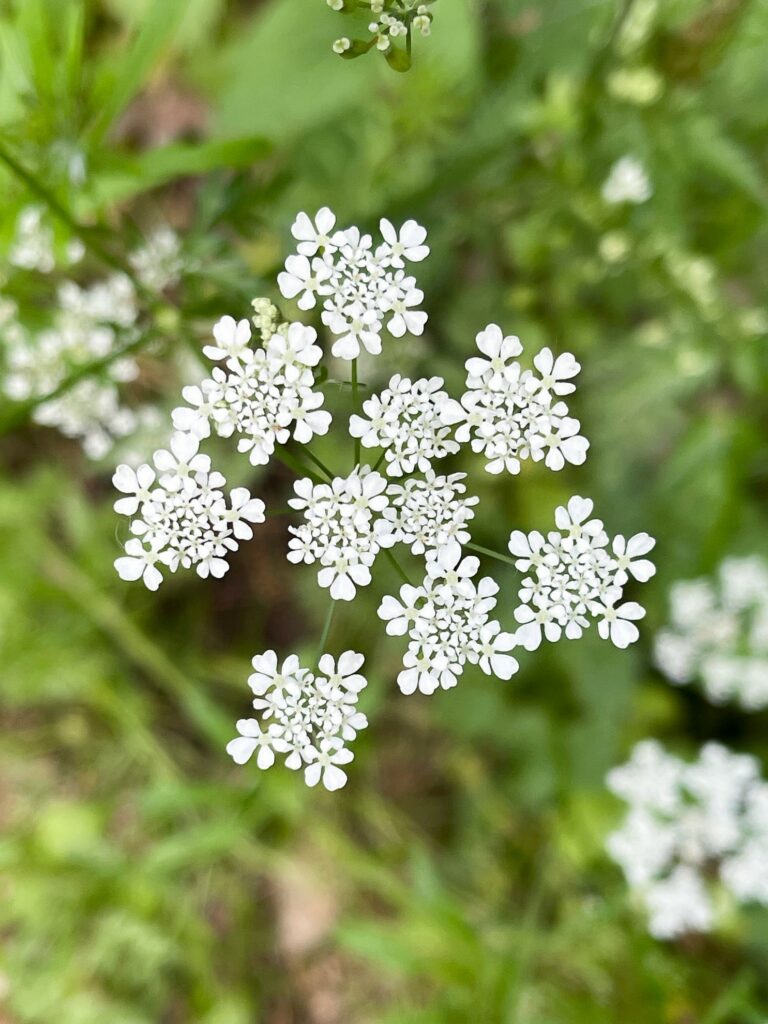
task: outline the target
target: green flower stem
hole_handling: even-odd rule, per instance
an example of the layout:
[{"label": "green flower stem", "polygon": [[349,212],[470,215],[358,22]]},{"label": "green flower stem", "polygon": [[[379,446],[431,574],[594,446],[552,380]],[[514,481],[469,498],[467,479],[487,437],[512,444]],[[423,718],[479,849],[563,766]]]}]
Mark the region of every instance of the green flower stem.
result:
[{"label": "green flower stem", "polygon": [[374,466],[374,471],[378,470],[385,458],[385,451],[382,452]]},{"label": "green flower stem", "polygon": [[[359,399],[357,358],[352,360],[351,369],[351,385],[353,402],[356,412],[359,408]],[[358,465],[360,461],[361,453],[360,439],[355,437],[353,446],[354,460],[354,466]]]},{"label": "green flower stem", "polygon": [[411,582],[407,575],[395,557],[389,549],[383,549],[383,553],[385,557],[405,584],[411,585]]},{"label": "green flower stem", "polygon": [[474,551],[510,565],[515,566],[515,560],[509,556],[473,543],[466,543],[465,547]]},{"label": "green flower stem", "polygon": [[334,615],[337,602],[331,598],[331,602],[326,617],[322,633],[318,645],[318,652],[315,660],[318,662],[321,656],[324,654]]},{"label": "green flower stem", "polygon": [[279,447],[274,450],[274,456],[295,472],[299,476],[305,476],[310,478],[316,483],[326,482],[314,470],[307,466],[291,452],[284,447]]},{"label": "green flower stem", "polygon": [[335,475],[308,447],[304,447],[302,450],[311,461],[327,476],[329,480],[333,479]]}]

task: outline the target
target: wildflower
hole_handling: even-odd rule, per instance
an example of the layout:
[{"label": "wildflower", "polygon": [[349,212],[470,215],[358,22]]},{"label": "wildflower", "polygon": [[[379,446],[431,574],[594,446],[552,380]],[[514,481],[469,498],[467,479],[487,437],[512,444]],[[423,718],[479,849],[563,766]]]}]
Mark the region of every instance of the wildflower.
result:
[{"label": "wildflower", "polygon": [[626,542],[623,537],[614,539],[614,551],[621,551],[620,562],[607,551],[608,540],[602,521],[590,518],[593,508],[591,500],[573,496],[566,506],[557,509],[555,519],[560,532],[552,531],[546,537],[535,531],[527,535],[519,531],[511,532],[508,546],[519,570],[533,574],[523,580],[519,593],[520,603],[514,616],[521,625],[517,632],[518,642],[528,650],[536,650],[543,639],[558,641],[564,633],[567,639],[579,638],[588,626],[590,615],[598,620],[598,631],[601,638],[610,640],[617,647],[624,648],[637,640],[639,633],[633,622],[645,616],[644,609],[634,601],[618,605],[630,573],[638,580],[647,580],[655,570],[653,564],[646,560],[633,561],[625,552],[647,553],[655,543],[647,534],[640,534]]},{"label": "wildflower", "polygon": [[169,226],[158,226],[148,237],[144,243],[130,255],[129,261],[138,278],[147,288],[160,292],[179,283],[183,267],[183,261],[181,253],[181,243],[176,233]]},{"label": "wildflower", "polygon": [[685,685],[699,679],[708,699],[717,705],[732,700],[747,710],[754,711],[768,706],[768,563],[758,555],[741,558],[728,558],[720,565],[716,578],[676,582],[670,592],[670,624],[657,634],[654,647],[655,663],[674,685]]},{"label": "wildflower", "polygon": [[14,266],[27,270],[33,270],[46,274],[55,270],[54,235],[52,230],[44,221],[44,210],[36,205],[23,208],[17,219],[15,239],[8,255],[9,262]]},{"label": "wildflower", "polygon": [[336,217],[329,208],[323,207],[312,221],[306,213],[299,214],[291,230],[298,242],[297,253],[287,257],[284,270],[278,277],[278,285],[285,298],[297,298],[300,309],[311,309],[320,301],[322,308],[321,319],[336,337],[332,350],[334,356],[347,360],[356,359],[362,350],[374,355],[381,353],[381,330],[386,329],[394,337],[401,337],[407,332],[420,335],[423,331],[427,316],[415,308],[422,301],[423,295],[403,269],[404,262],[419,262],[430,252],[423,243],[427,232],[413,221],[407,221],[398,233],[389,221],[381,220],[382,241],[374,250],[372,237],[361,233],[356,227],[335,231]]},{"label": "wildflower", "polygon": [[381,548],[391,547],[395,540],[391,523],[380,515],[390,502],[386,494],[386,480],[378,473],[365,468],[356,470],[345,478],[336,477],[330,484],[313,485],[310,479],[298,480],[295,485],[296,497],[289,500],[289,505],[304,514],[304,523],[300,526],[291,526],[288,559],[293,562],[319,563],[318,582],[321,587],[329,589],[333,600],[351,601],[355,597],[357,587],[369,585],[371,579],[370,568]]},{"label": "wildflower", "polygon": [[463,418],[461,406],[442,391],[443,379],[438,377],[413,381],[398,374],[391,379],[387,389],[362,403],[367,419],[354,414],[350,420],[349,430],[352,437],[359,437],[364,448],[383,447],[387,473],[392,476],[402,476],[416,471],[428,472],[432,461],[459,452],[459,443],[449,438],[451,426]]},{"label": "wildflower", "polygon": [[5,394],[14,400],[42,399],[61,386],[73,371],[95,361],[108,360],[100,372],[82,379],[60,395],[40,402],[32,414],[35,422],[57,429],[66,436],[80,441],[87,456],[96,459],[104,457],[118,440],[132,434],[140,424],[146,410],[129,408],[122,403],[119,385],[138,377],[138,365],[132,357],[110,358],[118,346],[132,338],[138,313],[133,285],[125,275],[116,274],[83,288],[72,281],[62,282],[56,292],[57,305],[50,325],[37,333],[30,332],[18,322],[9,323],[5,330],[7,372],[2,384]]},{"label": "wildflower", "polygon": [[210,378],[184,389],[183,396],[188,405],[173,411],[175,429],[193,431],[200,439],[209,436],[212,428],[221,437],[238,436],[238,451],[248,454],[252,465],[266,465],[277,445],[286,443],[292,435],[300,444],[308,443],[314,435],[327,433],[331,422],[331,414],[320,408],[324,401],[323,395],[313,390],[314,378],[312,368],[321,356],[314,329],[298,323],[288,325],[285,334],[273,333],[263,348],[250,348],[251,326],[248,320],[237,321],[227,315],[214,326],[215,346],[206,346],[204,353],[211,359],[225,360],[224,368],[215,367]]},{"label": "wildflower", "polygon": [[456,685],[466,663],[478,664],[484,673],[508,680],[518,669],[518,662],[508,653],[516,647],[515,636],[502,631],[498,623],[488,617],[496,602],[497,585],[489,576],[473,582],[480,564],[476,556],[463,557],[460,544],[451,540],[438,550],[427,552],[426,575],[420,587],[405,585],[400,588],[399,600],[391,596],[385,597],[378,610],[379,617],[387,622],[387,632],[394,635],[408,635],[409,644],[397,682],[403,694],[411,694],[418,690],[425,694],[432,694],[440,687],[448,689]]},{"label": "wildflower", "polygon": [[768,785],[759,778],[759,763],[751,756],[734,754],[718,743],[707,743],[695,761],[689,764],[667,753],[657,741],[646,740],[636,746],[628,763],[611,771],[607,780],[609,788],[630,806],[622,826],[607,838],[607,851],[620,866],[647,914],[650,933],[660,939],[674,939],[686,933],[708,931],[716,924],[717,891],[723,887],[738,901],[768,904],[765,864],[768,860]]},{"label": "wildflower", "polygon": [[[454,688],[467,665],[506,681],[518,670],[517,649],[534,650],[543,639],[577,638],[594,618],[600,635],[622,648],[635,641],[643,608],[622,598],[625,585],[652,577],[652,538],[643,533],[610,541],[589,500],[575,496],[555,511],[556,532],[511,533],[508,546],[521,573],[515,632],[507,632],[492,615],[500,588],[491,576],[481,576],[469,530],[479,498],[467,494],[466,473],[441,474],[438,461],[456,454],[463,442],[485,457],[489,472],[518,472],[523,459],[541,461],[554,470],[584,461],[588,445],[562,399],[574,392],[579,365],[573,356],[542,349],[526,371],[517,360],[523,350],[519,340],[492,323],[476,336],[478,353],[467,360],[466,392],[459,403],[448,395],[441,377],[412,379],[395,373],[385,389],[357,404],[358,380],[353,367],[348,384],[355,408],[348,422],[357,464],[347,475],[333,473],[311,450],[280,453],[300,473],[288,504],[295,518],[288,527],[288,561],[316,566],[318,584],[334,602],[351,602],[372,580],[373,567],[381,551],[403,581],[408,579],[393,550],[401,543],[424,562],[418,585],[406,582],[379,602],[378,614],[388,635],[408,638],[396,683],[404,694]],[[291,441],[304,446],[328,431],[332,416],[324,410],[322,352],[314,327],[284,320],[270,298],[254,299],[252,320],[221,317],[203,353],[216,363],[208,378],[183,388],[184,404],[172,412],[175,433],[149,464],[118,466],[113,482],[121,495],[115,509],[131,519],[131,535],[115,567],[122,578],[158,587],[165,571],[194,567],[200,576],[225,574],[229,556],[265,517],[264,504],[242,487],[225,494],[226,481],[199,444],[212,434],[232,439],[254,466],[267,465],[278,446]],[[281,292],[304,308],[316,308],[333,338],[332,353],[343,360],[381,351],[384,331],[395,337],[422,330],[427,317],[416,308],[423,297],[405,266],[427,257],[426,231],[411,219],[398,228],[383,218],[379,244],[355,227],[340,230],[332,210],[323,206],[313,218],[300,213],[291,230],[297,245],[278,278]],[[264,770],[281,757],[289,770],[303,769],[306,784],[343,787],[352,755],[347,745],[368,722],[356,702],[365,685],[362,655],[347,650],[337,660],[325,653],[311,672],[292,654],[279,663],[274,650],[254,657],[250,684],[256,718],[241,719],[227,751],[240,764],[252,759]],[[664,849],[648,810],[633,825],[645,843]],[[382,449],[375,465],[359,464],[359,449]],[[374,1],[370,9],[390,31],[394,24]],[[305,454],[318,469],[300,472]],[[752,852],[739,870],[740,880],[754,859]]]},{"label": "wildflower", "polygon": [[353,651],[343,651],[337,662],[329,653],[321,656],[316,674],[301,666],[297,656],[292,655],[280,666],[274,650],[253,657],[254,673],[248,681],[255,694],[253,705],[262,719],[244,719],[237,722],[238,736],[227,745],[227,751],[237,764],[245,764],[258,749],[257,765],[262,771],[273,766],[276,754],[284,755],[286,766],[294,771],[304,767],[305,784],[312,787],[321,782],[327,790],[336,790],[346,785],[347,775],[341,766],[353,761],[353,754],[345,744],[355,739],[358,732],[367,727],[367,717],[357,709],[358,697],[368,682],[359,672],[364,662],[363,655]]},{"label": "wildflower", "polygon": [[647,201],[651,197],[653,190],[643,165],[635,158],[628,155],[618,160],[613,166],[602,188],[602,195],[606,202],[613,205],[623,203],[640,204]]},{"label": "wildflower", "polygon": [[578,466],[585,461],[588,442],[578,434],[580,422],[568,416],[568,409],[564,402],[552,400],[575,390],[569,380],[579,372],[580,366],[571,354],[564,354],[555,359],[549,349],[542,349],[533,362],[542,376],[523,369],[515,359],[523,350],[516,336],[503,337],[500,327],[492,323],[477,335],[476,342],[483,357],[467,359],[466,391],[461,400],[465,415],[454,436],[461,443],[471,442],[472,451],[485,454],[487,472],[498,474],[505,470],[516,475],[520,472],[522,460],[544,461],[548,468],[559,471],[567,461]]},{"label": "wildflower", "polygon": [[[115,568],[122,579],[130,581],[141,579],[149,589],[156,590],[163,579],[158,563],[172,572],[194,566],[201,578],[223,576],[228,569],[227,554],[237,549],[239,539],[248,540],[252,535],[251,524],[264,522],[264,502],[252,497],[245,488],[235,488],[230,493],[228,506],[222,489],[227,482],[219,472],[210,472],[210,458],[198,451],[199,442],[195,435],[178,432],[171,436],[170,450],[158,449],[153,458],[155,469],[145,464],[135,471],[126,465],[118,466],[113,479],[114,486],[129,497],[117,500],[115,510],[132,518],[131,527],[132,537],[125,544],[126,555],[116,560]],[[156,472],[160,475],[154,487]]]},{"label": "wildflower", "polygon": [[470,534],[465,525],[474,517],[474,507],[479,502],[479,498],[472,496],[464,498],[466,474],[456,473],[449,476],[437,476],[431,466],[426,472],[424,479],[411,478],[402,485],[391,483],[387,489],[390,504],[383,512],[384,517],[392,522],[397,541],[409,544],[414,555],[424,554],[429,549],[438,549],[452,541],[465,545],[470,539]]}]

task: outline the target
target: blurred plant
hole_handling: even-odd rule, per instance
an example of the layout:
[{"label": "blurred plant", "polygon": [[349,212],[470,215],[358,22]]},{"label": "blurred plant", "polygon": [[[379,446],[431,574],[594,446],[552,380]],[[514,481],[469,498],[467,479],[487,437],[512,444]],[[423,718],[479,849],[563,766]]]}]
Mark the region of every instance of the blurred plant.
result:
[{"label": "blurred plant", "polygon": [[[425,37],[430,35],[433,16],[430,9],[437,0],[325,0],[331,9],[340,13],[349,14],[364,12],[374,18],[367,26],[371,37],[367,40],[342,36],[333,43],[334,52],[347,59],[353,59],[362,55],[374,48],[383,53],[390,66],[398,71],[406,71],[411,67],[412,45],[412,36],[416,32]],[[396,45],[398,39],[404,40],[404,48]]]},{"label": "blurred plant", "polygon": [[649,740],[637,744],[628,763],[611,771],[607,780],[610,789],[631,806],[623,826],[608,837],[607,851],[621,866],[628,882],[648,916],[649,931],[658,939],[674,939],[691,932],[708,932],[725,913],[718,898],[720,886],[738,902],[754,901],[768,906],[768,784],[760,780],[760,763],[752,756],[731,753],[719,743],[707,743],[694,763],[687,763],[667,753],[657,741]]},{"label": "blurred plant", "polygon": [[762,557],[755,555],[744,558],[728,558],[720,565],[717,578],[676,582],[669,592],[671,626],[660,631],[655,638],[654,653],[657,665],[672,683],[680,686],[700,679],[707,697],[714,703],[721,704],[733,699],[744,709],[754,711],[768,706],[768,565]]}]

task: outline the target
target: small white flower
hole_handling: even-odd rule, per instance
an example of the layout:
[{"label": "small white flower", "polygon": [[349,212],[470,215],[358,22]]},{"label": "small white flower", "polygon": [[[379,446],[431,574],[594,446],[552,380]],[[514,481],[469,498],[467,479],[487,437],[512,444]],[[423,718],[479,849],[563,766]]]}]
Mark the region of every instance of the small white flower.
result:
[{"label": "small white flower", "polygon": [[231,357],[239,358],[249,346],[251,335],[251,324],[246,318],[236,322],[231,316],[225,315],[213,326],[213,333],[216,344],[203,347],[204,354],[210,359],[217,361],[224,360]]},{"label": "small white flower", "polygon": [[[670,624],[656,635],[654,649],[656,664],[672,683],[679,685],[699,680],[708,699],[717,704],[735,700],[745,710],[759,710],[768,706],[768,562],[759,555],[742,558],[729,558],[722,563],[715,580],[705,579],[675,582],[670,592]],[[634,546],[630,555],[630,546],[636,538],[628,542],[624,560],[628,571],[637,577],[636,567],[645,572],[645,562],[635,556],[646,553]]]},{"label": "small white flower", "polygon": [[297,250],[300,255],[307,257],[312,257],[320,250],[332,253],[336,250],[337,244],[332,234],[336,221],[335,214],[327,207],[323,207],[317,213],[313,222],[306,213],[299,213],[291,229],[291,233],[298,242]]},{"label": "small white flower", "polygon": [[653,191],[644,167],[635,157],[625,156],[618,160],[613,166],[602,188],[603,199],[610,204],[618,204],[625,203],[640,204],[647,201],[651,196]]},{"label": "small white flower", "polygon": [[305,769],[304,775],[306,784],[311,787],[316,786],[321,780],[325,788],[330,791],[335,791],[343,787],[347,781],[347,774],[338,766],[348,764],[352,761],[354,756],[352,752],[342,746],[339,740],[325,739],[321,741],[319,749],[311,747],[307,756],[312,759]]}]

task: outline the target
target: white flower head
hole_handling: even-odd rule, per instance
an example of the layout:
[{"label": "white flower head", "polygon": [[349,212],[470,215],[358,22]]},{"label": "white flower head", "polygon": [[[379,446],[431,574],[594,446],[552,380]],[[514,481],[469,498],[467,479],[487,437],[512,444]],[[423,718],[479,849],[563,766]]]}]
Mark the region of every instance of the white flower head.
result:
[{"label": "white flower head", "polygon": [[544,638],[555,642],[564,635],[568,640],[580,637],[592,618],[597,619],[599,635],[621,649],[638,640],[639,631],[634,623],[645,615],[644,609],[634,601],[619,603],[631,573],[637,580],[648,579],[654,572],[653,564],[644,559],[635,561],[633,555],[648,553],[655,543],[647,534],[638,535],[629,542],[618,536],[613,543],[613,555],[608,550],[608,539],[601,520],[591,518],[593,501],[574,495],[567,505],[556,510],[555,520],[560,532],[552,531],[545,537],[536,531],[526,535],[519,531],[511,532],[508,546],[520,571],[530,573],[519,590],[520,604],[514,613],[519,625],[517,633],[518,642],[528,650],[536,650]]},{"label": "white flower head", "polygon": [[760,780],[757,762],[749,756],[734,754],[715,742],[703,747],[697,760],[687,763],[667,753],[658,741],[646,740],[636,746],[628,763],[609,772],[608,787],[629,805],[624,823],[607,838],[607,852],[621,867],[631,889],[636,892],[647,915],[649,932],[658,939],[671,940],[691,932],[707,932],[716,925],[717,888],[725,887],[736,901],[768,904],[766,865],[768,861],[768,785]]},{"label": "white flower head", "polygon": [[293,770],[304,767],[305,783],[312,788],[320,782],[331,792],[346,785],[347,776],[341,767],[353,761],[353,754],[346,746],[367,724],[366,716],[357,709],[358,696],[368,683],[360,671],[364,661],[362,654],[345,650],[336,661],[330,654],[321,655],[317,674],[302,666],[296,655],[291,655],[280,664],[274,650],[253,657],[254,672],[248,681],[255,695],[253,704],[261,719],[244,719],[237,722],[238,736],[227,745],[227,751],[237,764],[243,765],[256,753],[257,766],[263,770],[272,767],[278,754],[283,756],[286,767]]},{"label": "white flower head", "polygon": [[[728,558],[720,566],[715,579],[705,578],[675,583],[670,592],[670,622],[655,638],[654,652],[657,665],[672,683],[678,685],[699,681],[708,699],[717,705],[733,700],[746,710],[755,711],[768,707],[768,561],[756,555],[742,558]],[[633,555],[645,553],[636,546],[630,554],[629,541],[626,549],[627,570],[635,575],[639,565],[641,574],[645,571],[643,558],[635,559]]]},{"label": "white flower head", "polygon": [[426,230],[410,219],[398,230],[385,218],[381,222],[383,241],[374,249],[372,238],[355,227],[335,231],[336,219],[331,209],[324,207],[312,218],[304,212],[299,214],[291,230],[298,243],[297,252],[286,259],[285,268],[277,278],[281,292],[287,299],[297,298],[300,309],[311,309],[320,304],[322,321],[336,338],[332,348],[333,355],[344,360],[356,359],[362,351],[375,355],[380,354],[383,329],[397,339],[407,333],[421,335],[428,317],[418,307],[424,297],[413,278],[405,273],[405,264],[422,261],[430,251],[425,244]]}]

